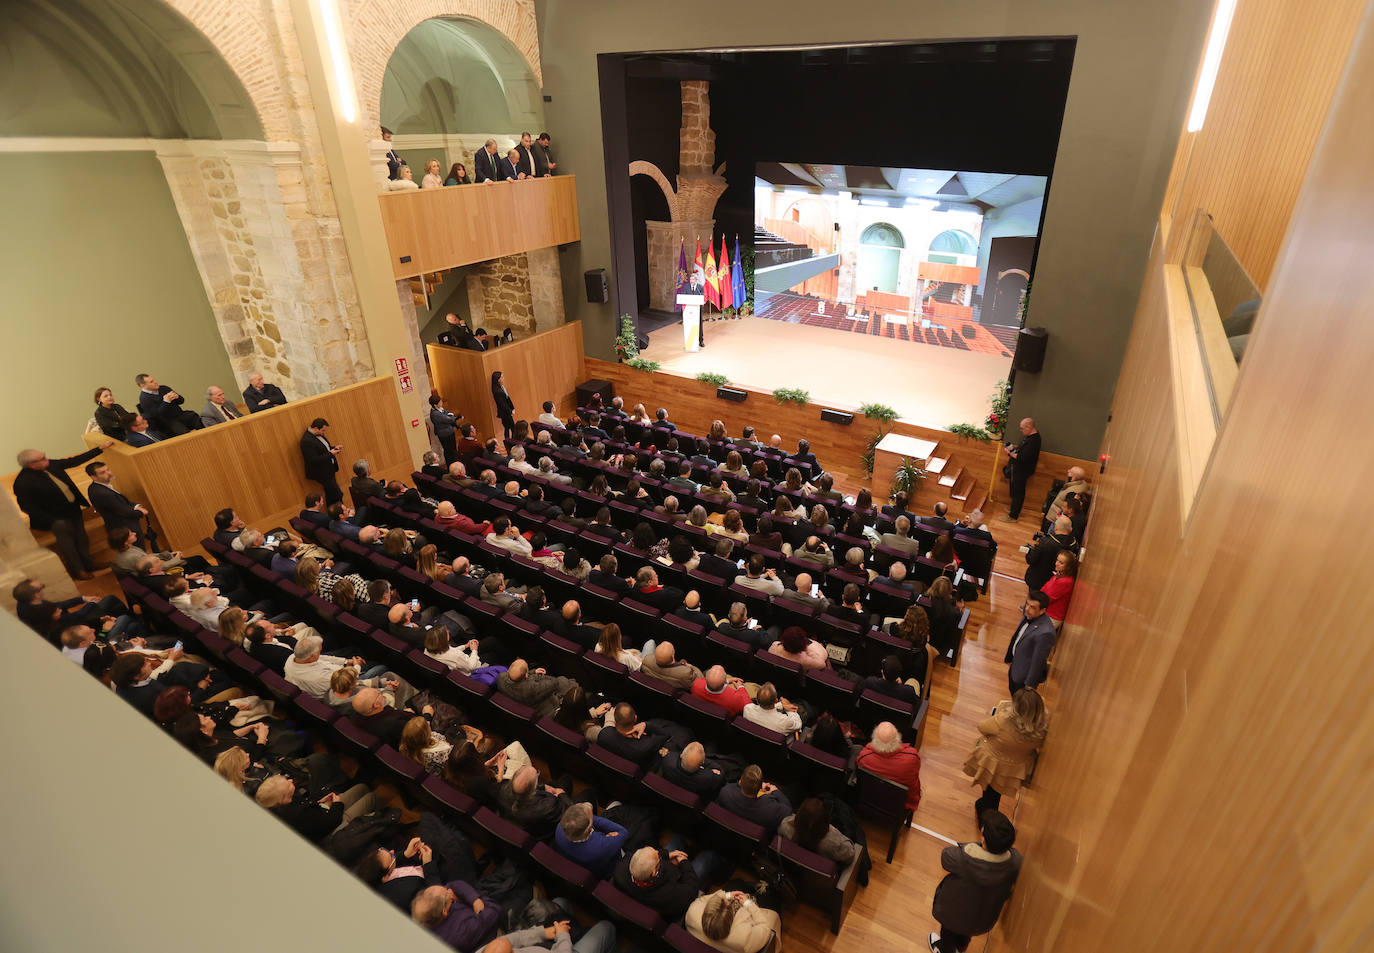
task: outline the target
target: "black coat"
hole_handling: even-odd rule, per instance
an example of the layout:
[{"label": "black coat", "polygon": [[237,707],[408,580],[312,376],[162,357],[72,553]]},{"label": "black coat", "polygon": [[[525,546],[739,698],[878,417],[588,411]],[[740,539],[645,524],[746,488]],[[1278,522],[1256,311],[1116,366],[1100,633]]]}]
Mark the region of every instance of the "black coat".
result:
[{"label": "black coat", "polygon": [[1023,479],[1027,479],[1035,472],[1041,447],[1041,435],[1037,432],[1023,437],[1016,448],[1017,456],[1010,461],[1009,465],[1013,474]]},{"label": "black coat", "polygon": [[1059,553],[1063,550],[1075,550],[1078,546],[1078,540],[1071,534],[1064,535],[1051,533],[1043,536],[1030,549],[1025,556],[1028,566],[1024,576],[1025,582],[1031,591],[1039,589],[1053,576],[1055,562]]},{"label": "black coat", "polygon": [[185,398],[179,394],[176,399],[169,402],[163,397],[174,390],[167,385],[160,385],[156,395],[140,390],[138,405],[139,412],[149,423],[152,428],[160,433],[164,432],[166,423],[176,420],[180,416]]},{"label": "black coat", "polygon": [[1022,863],[1022,855],[1013,848],[1005,860],[993,861],[976,845],[954,845],[944,848],[941,855],[942,867],[949,872],[935,890],[932,909],[935,919],[950,932],[973,936],[990,932],[1012,892]]},{"label": "black coat", "polygon": [[623,858],[618,865],[613,876],[614,885],[628,896],[659,912],[669,923],[681,920],[687,909],[696,898],[699,891],[697,875],[689,861],[675,864],[670,860],[667,851],[660,849],[660,867],[657,877],[647,885],[636,884],[630,873],[630,857]]},{"label": "black coat", "polygon": [[102,432],[113,439],[124,441],[127,435],[121,422],[128,412],[117,403],[108,408],[97,404],[94,413],[94,417]]},{"label": "black coat", "polygon": [[492,395],[497,410],[498,416],[503,418],[514,415],[514,407],[513,402],[503,385],[497,384],[492,386]]},{"label": "black coat", "polygon": [[[272,407],[286,404],[287,400],[281,390],[275,385],[265,383],[261,389],[246,386],[242,393],[246,405],[250,413],[266,410]],[[260,402],[265,399],[271,402],[265,406],[260,406]]]},{"label": "black coat", "polygon": [[304,465],[304,473],[307,478],[319,482],[329,482],[338,470],[337,457],[325,445],[326,439],[307,430],[298,442]]},{"label": "black coat", "polygon": [[[98,447],[68,458],[50,459],[47,472],[26,468],[19,471],[14,480],[14,494],[21,509],[29,516],[31,527],[37,530],[49,530],[58,519],[81,519],[80,509],[89,504],[65,471],[87,463],[102,452]],[[64,484],[72,494],[74,500],[69,503],[48,474]]]}]

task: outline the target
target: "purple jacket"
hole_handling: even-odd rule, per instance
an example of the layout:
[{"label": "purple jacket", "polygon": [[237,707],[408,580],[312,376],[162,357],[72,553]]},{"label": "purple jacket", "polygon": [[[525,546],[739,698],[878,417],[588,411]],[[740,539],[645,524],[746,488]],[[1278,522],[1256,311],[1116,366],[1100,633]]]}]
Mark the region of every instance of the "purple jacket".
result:
[{"label": "purple jacket", "polygon": [[474,913],[472,906],[480,895],[464,881],[454,881],[445,885],[458,897],[451,906],[449,915],[434,931],[435,935],[455,949],[466,953],[477,948],[493,937],[502,911],[501,905],[483,897],[484,909],[479,913]]}]

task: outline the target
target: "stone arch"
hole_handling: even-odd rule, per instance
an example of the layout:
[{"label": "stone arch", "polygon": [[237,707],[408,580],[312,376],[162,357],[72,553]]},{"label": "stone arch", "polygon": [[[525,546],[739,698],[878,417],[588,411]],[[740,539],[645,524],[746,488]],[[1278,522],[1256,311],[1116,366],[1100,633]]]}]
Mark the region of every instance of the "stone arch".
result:
[{"label": "stone arch", "polygon": [[671,220],[676,221],[678,217],[678,196],[674,189],[658,166],[645,160],[634,160],[629,165],[629,172],[630,176],[644,175],[654,180],[659,186],[663,193],[667,203]]},{"label": "stone arch", "polygon": [[517,48],[528,63],[537,81],[542,85],[542,69],[539,57],[537,27],[533,0],[416,0],[402,5],[391,0],[357,0],[347,17],[346,30],[359,101],[366,130],[375,129],[380,123],[382,88],[387,66],[395,49],[410,30],[425,20],[440,17],[468,18],[479,21],[499,31]]}]

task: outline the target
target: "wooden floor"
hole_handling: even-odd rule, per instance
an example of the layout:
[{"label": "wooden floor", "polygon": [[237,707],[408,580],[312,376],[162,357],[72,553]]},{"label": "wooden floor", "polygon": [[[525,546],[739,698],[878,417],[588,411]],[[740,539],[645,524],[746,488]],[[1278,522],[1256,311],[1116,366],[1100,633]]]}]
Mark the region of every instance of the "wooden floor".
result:
[{"label": "wooden floor", "polygon": [[[1025,560],[1018,550],[1038,527],[1038,515],[1029,504],[1019,524],[989,523],[999,545],[997,572],[987,594],[970,604],[971,616],[957,670],[936,662],[930,708],[921,751],[923,798],[913,823],[942,837],[961,842],[976,838],[972,806],[980,790],[971,787],[960,769],[977,736],[976,725],[1006,694],[1006,665],[1001,661],[1027,590],[1022,580]],[[817,910],[800,904],[784,921],[785,949],[789,952],[819,950],[847,953],[923,949],[927,931],[937,928],[930,916],[930,899],[943,874],[938,857],[946,842],[914,828],[904,835],[892,865],[883,862],[887,840],[882,832],[869,826],[869,841],[875,864],[869,886],[861,889],[839,936],[830,934],[826,918]],[[78,585],[88,596],[121,593],[109,569]],[[1003,951],[995,933],[990,940],[976,939],[971,950]],[[862,484],[841,473],[841,490],[853,494]],[[1056,691],[1053,679],[1044,688],[1045,701],[1053,713]],[[1002,810],[1015,819],[1016,800],[1004,798]],[[263,530],[277,523],[264,520]],[[1001,505],[988,518],[1005,511]]]},{"label": "wooden floor", "polygon": [[902,420],[939,430],[960,422],[980,424],[987,414],[989,397],[1010,370],[1010,359],[999,355],[955,350],[824,328],[787,324],[762,318],[707,322],[705,326],[705,349],[694,352],[683,351],[681,325],[669,325],[651,333],[643,356],[661,363],[665,371],[693,377],[700,372],[724,373],[733,384],[770,391],[782,387],[806,389],[814,402],[842,410],[856,410],[862,403],[879,402],[895,408]]}]

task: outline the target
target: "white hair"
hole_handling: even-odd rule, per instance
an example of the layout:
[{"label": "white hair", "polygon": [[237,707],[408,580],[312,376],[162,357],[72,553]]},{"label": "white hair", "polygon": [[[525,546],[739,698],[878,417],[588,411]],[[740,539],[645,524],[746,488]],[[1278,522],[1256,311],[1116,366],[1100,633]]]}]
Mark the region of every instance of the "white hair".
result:
[{"label": "white hair", "polygon": [[516,461],[524,461],[526,458],[526,453],[524,448],[522,445],[516,444],[511,449],[511,460]]},{"label": "white hair", "polygon": [[319,635],[306,635],[298,639],[293,652],[294,659],[299,662],[314,656],[322,650],[323,640]]},{"label": "white hair", "polygon": [[902,738],[895,726],[889,722],[882,722],[875,727],[872,734],[870,744],[875,751],[881,754],[891,754],[900,749],[903,743]]},{"label": "white hair", "polygon": [[659,863],[659,851],[655,848],[648,845],[639,849],[632,855],[629,867],[629,871],[633,880],[644,882],[654,876]]}]

